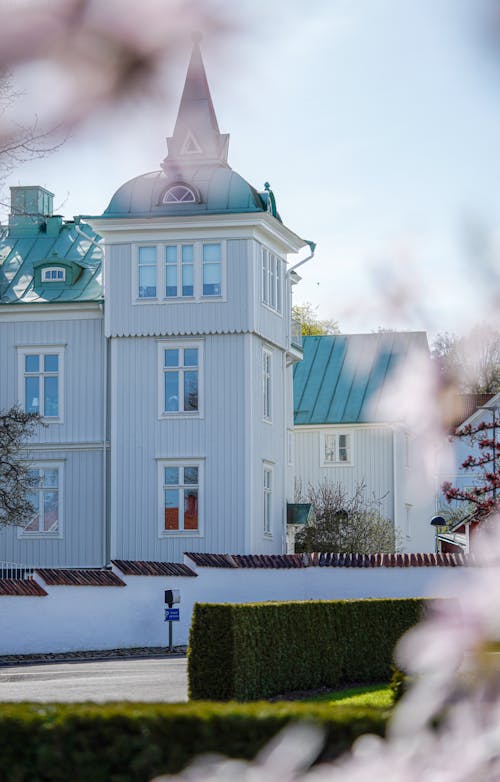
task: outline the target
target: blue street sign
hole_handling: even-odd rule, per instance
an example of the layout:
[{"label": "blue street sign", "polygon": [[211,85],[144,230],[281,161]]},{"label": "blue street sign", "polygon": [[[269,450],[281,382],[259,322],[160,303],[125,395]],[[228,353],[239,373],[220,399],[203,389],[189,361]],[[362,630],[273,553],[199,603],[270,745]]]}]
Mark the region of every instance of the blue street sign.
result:
[{"label": "blue street sign", "polygon": [[165,614],[164,621],[180,621],[180,609],[178,608],[165,608]]}]

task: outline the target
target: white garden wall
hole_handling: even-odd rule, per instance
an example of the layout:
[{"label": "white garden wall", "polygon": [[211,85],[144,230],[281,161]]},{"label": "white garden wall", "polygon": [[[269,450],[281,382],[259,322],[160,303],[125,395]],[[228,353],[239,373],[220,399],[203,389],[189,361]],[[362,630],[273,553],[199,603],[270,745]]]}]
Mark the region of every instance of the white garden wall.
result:
[{"label": "white garden wall", "polygon": [[187,644],[192,610],[194,602],[258,602],[271,600],[346,599],[350,598],[444,596],[456,594],[468,568],[456,567],[310,567],[285,569],[193,567],[198,577],[164,576],[124,576],[116,570],[127,587],[105,586],[48,586],[35,572],[35,577],[48,593],[45,597],[0,595],[0,655],[161,646],[168,645],[168,626],[164,621],[164,590],[168,588],[181,589],[180,621],[173,624],[173,641],[175,645]]}]

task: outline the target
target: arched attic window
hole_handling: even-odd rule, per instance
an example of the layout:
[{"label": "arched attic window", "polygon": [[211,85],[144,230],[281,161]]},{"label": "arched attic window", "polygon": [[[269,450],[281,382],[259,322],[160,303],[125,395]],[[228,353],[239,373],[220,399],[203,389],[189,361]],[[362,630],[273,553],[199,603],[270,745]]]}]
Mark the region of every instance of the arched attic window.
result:
[{"label": "arched attic window", "polygon": [[180,183],[171,186],[166,191],[163,197],[163,203],[169,204],[197,203],[199,200],[194,190],[186,185]]},{"label": "arched attic window", "polygon": [[63,267],[58,267],[55,266],[51,267],[46,267],[42,269],[41,278],[42,282],[64,282],[66,279],[66,269]]}]

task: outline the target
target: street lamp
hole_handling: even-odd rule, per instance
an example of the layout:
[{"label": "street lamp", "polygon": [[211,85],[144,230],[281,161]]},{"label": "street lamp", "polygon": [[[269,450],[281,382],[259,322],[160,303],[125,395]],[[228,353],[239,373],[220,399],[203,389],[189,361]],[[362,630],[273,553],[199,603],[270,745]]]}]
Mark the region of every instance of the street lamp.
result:
[{"label": "street lamp", "polygon": [[446,521],[444,517],[439,515],[436,515],[431,519],[430,524],[435,530],[435,553],[439,553],[438,550],[438,532],[440,527],[446,526]]}]

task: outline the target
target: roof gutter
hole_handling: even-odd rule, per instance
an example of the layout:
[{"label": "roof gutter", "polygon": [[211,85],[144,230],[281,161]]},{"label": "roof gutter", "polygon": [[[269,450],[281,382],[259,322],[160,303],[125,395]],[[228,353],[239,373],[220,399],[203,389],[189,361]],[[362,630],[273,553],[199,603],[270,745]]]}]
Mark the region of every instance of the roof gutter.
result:
[{"label": "roof gutter", "polygon": [[312,259],[315,255],[316,243],[312,241],[304,240],[306,245],[308,245],[311,251],[310,255],[300,261],[288,270],[287,274],[290,276],[292,272],[293,272],[299,267]]}]

